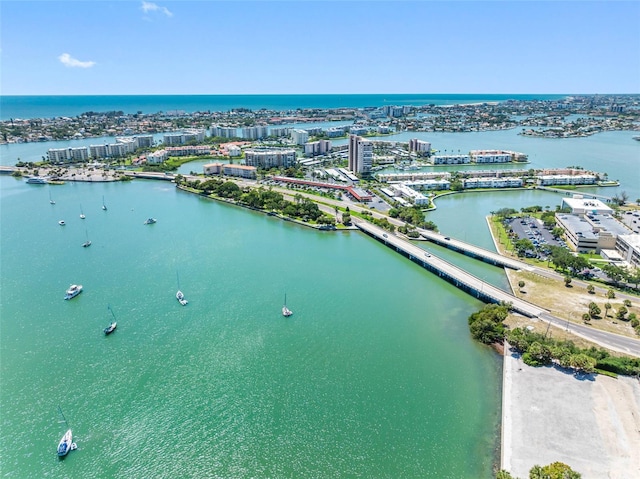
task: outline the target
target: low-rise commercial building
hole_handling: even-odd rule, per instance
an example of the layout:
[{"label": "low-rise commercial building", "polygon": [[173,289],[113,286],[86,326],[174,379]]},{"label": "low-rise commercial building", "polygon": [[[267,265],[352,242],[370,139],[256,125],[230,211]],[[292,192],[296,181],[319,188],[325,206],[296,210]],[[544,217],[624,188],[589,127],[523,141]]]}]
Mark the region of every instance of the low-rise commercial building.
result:
[{"label": "low-rise commercial building", "polygon": [[630,234],[626,235],[622,235],[618,236],[615,246],[615,249],[624,261],[634,268],[640,268],[640,235],[636,234]]},{"label": "low-rise commercial building", "polygon": [[609,207],[599,200],[595,199],[584,198],[582,195],[573,195],[572,198],[562,198],[561,208],[566,206],[571,209],[571,213],[577,215],[583,215],[587,213],[596,214],[613,214],[613,209]]},{"label": "low-rise commercial building", "polygon": [[244,178],[251,179],[255,179],[257,176],[257,171],[256,167],[252,166],[241,165],[231,164],[226,164],[222,166],[222,171],[224,175]]},{"label": "low-rise commercial building", "polygon": [[407,199],[414,204],[421,206],[425,206],[429,205],[429,198],[420,192],[415,190],[407,185],[405,184],[395,184],[390,188],[400,194],[403,197]]}]

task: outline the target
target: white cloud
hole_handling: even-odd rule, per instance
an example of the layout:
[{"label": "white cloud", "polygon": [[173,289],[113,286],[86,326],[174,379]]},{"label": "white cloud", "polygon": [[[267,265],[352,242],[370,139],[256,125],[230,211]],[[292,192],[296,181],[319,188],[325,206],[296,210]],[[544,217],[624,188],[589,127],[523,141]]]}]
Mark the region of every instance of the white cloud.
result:
[{"label": "white cloud", "polygon": [[62,53],[58,58],[62,64],[68,67],[81,68],[89,68],[94,66],[97,63],[93,61],[81,61],[74,58],[68,53]]},{"label": "white cloud", "polygon": [[167,7],[162,7],[152,2],[147,2],[143,0],[141,7],[144,13],[153,12],[159,12],[169,17],[173,16],[173,13],[166,8]]}]

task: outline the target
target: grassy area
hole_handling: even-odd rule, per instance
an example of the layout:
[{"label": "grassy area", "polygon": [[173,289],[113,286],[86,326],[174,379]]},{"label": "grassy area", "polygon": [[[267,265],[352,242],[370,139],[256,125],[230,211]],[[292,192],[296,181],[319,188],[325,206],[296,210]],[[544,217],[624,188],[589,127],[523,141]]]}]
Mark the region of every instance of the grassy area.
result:
[{"label": "grassy area", "polygon": [[[589,294],[585,286],[579,285],[565,287],[563,280],[556,280],[540,276],[532,272],[507,270],[507,275],[517,297],[533,303],[548,310],[556,317],[567,320],[568,323],[574,322],[583,324],[582,315],[588,312],[589,303],[594,302],[599,306],[602,312],[599,318],[592,319],[589,324],[594,328],[607,331],[634,338],[638,337],[628,321],[615,320],[616,311],[623,305],[623,300],[617,298],[608,299],[604,293]],[[640,301],[635,300],[628,309],[629,313],[634,313],[640,317]],[[605,307],[605,303],[610,303],[612,307],[608,316]],[[519,281],[524,281],[525,285],[522,289],[518,287]]]}]

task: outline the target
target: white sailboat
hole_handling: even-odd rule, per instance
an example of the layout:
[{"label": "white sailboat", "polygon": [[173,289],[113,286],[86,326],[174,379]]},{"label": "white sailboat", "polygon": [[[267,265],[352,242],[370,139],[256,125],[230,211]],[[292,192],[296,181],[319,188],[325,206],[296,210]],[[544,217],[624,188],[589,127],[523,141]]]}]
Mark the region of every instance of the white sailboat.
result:
[{"label": "white sailboat", "polygon": [[88,237],[88,233],[85,227],[86,239],[86,241],[81,245],[86,248],[87,247],[91,246],[92,242],[90,241]]},{"label": "white sailboat", "polygon": [[68,423],[62,412],[61,408],[59,406],[59,411],[68,429],[62,437],[58,445],[57,450],[57,455],[61,458],[67,455],[69,451],[77,449],[76,444],[72,442],[72,431],[68,424]]},{"label": "white sailboat", "polygon": [[104,198],[104,194],[102,198],[103,199],[102,210],[105,210],[106,212],[107,209]]},{"label": "white sailboat", "polygon": [[83,212],[82,206],[80,204],[80,208],[81,212],[80,217],[81,219],[85,219],[86,217]]},{"label": "white sailboat", "polygon": [[49,196],[50,200],[49,201],[51,205],[55,205],[55,201],[52,198],[50,190],[49,192]]},{"label": "white sailboat", "polygon": [[289,309],[287,308],[286,301],[286,294],[285,292],[284,304],[282,308],[282,314],[284,317],[288,317],[292,315],[294,313]]},{"label": "white sailboat", "polygon": [[110,322],[109,326],[103,329],[104,334],[107,335],[111,334],[116,328],[117,326],[117,320],[113,311],[110,306],[111,305],[108,305],[108,309],[111,313],[113,317],[114,321]]},{"label": "white sailboat", "polygon": [[177,274],[176,272],[177,276],[178,290],[176,294],[176,298],[181,305],[184,306],[188,304],[188,302],[185,297],[181,290],[180,289],[178,272]]}]

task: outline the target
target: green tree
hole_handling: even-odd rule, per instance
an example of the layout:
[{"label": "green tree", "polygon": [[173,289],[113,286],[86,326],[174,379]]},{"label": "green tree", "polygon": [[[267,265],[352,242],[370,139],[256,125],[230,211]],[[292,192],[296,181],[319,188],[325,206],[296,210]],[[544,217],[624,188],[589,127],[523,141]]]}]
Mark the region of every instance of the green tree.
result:
[{"label": "green tree", "polygon": [[625,321],[627,318],[625,317],[628,312],[627,308],[624,306],[622,306],[617,310],[616,315],[616,319]]},{"label": "green tree", "polygon": [[589,313],[592,318],[596,318],[597,317],[601,314],[601,310],[598,305],[594,302],[589,303]]},{"label": "green tree", "polygon": [[503,470],[501,470],[497,472],[496,479],[517,479],[508,472],[509,471]]},{"label": "green tree", "polygon": [[612,307],[611,303],[608,302],[604,304],[605,312],[605,317],[607,317],[609,316],[609,312],[612,308]]},{"label": "green tree", "polygon": [[595,292],[595,287],[592,285],[588,285],[587,288],[587,292],[590,294],[594,294]]},{"label": "green tree", "polygon": [[343,213],[342,216],[342,223],[345,225],[349,225],[351,222],[351,215],[348,213]]},{"label": "green tree", "polygon": [[581,479],[581,474],[573,470],[572,468],[565,464],[560,462],[555,462],[543,467],[536,465],[531,468],[529,474],[529,479]]},{"label": "green tree", "polygon": [[588,323],[589,322],[591,321],[591,317],[588,313],[584,313],[582,316],[583,321]]},{"label": "green tree", "polygon": [[525,282],[522,280],[521,279],[518,283],[518,286],[521,291],[525,286]]},{"label": "green tree", "polygon": [[569,287],[572,281],[572,278],[568,275],[564,277],[564,282],[566,287]]},{"label": "green tree", "polygon": [[614,299],[615,297],[615,291],[612,289],[608,289],[607,294],[607,298],[610,299]]},{"label": "green tree", "polygon": [[591,373],[595,371],[597,360],[583,353],[577,353],[579,354],[572,355],[570,359],[570,364],[572,368],[576,369],[577,372]]}]

